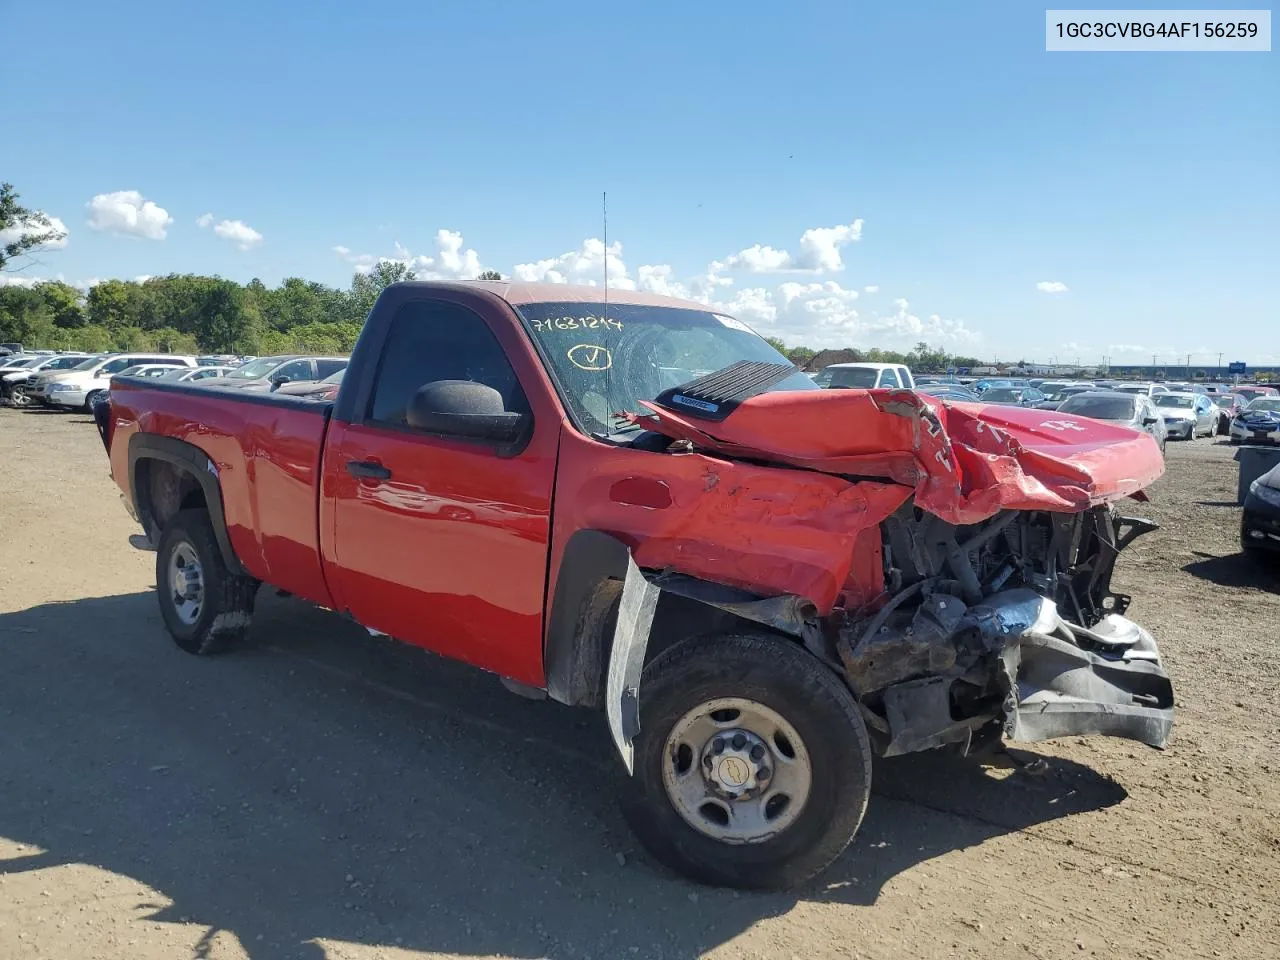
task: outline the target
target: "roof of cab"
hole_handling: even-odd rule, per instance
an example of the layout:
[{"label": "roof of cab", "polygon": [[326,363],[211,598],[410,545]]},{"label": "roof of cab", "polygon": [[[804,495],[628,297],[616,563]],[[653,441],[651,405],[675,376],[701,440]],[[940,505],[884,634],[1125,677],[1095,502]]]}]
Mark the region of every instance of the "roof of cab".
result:
[{"label": "roof of cab", "polygon": [[[541,302],[600,303],[605,299],[605,289],[600,286],[547,283],[529,283],[517,281],[465,280],[461,281],[401,281],[392,286],[429,289],[473,290],[480,289],[496,295],[515,306]],[[714,310],[708,304],[647,292],[610,286],[607,293],[608,303],[615,304],[660,306],[707,311]]]}]

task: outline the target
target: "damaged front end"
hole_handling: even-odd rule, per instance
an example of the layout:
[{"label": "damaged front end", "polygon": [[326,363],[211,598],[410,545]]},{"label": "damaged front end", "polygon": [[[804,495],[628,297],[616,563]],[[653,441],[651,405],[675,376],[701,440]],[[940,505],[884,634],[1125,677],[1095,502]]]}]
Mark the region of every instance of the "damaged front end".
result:
[{"label": "damaged front end", "polygon": [[1070,735],[1098,734],[1126,738],[1163,748],[1172,726],[1173,692],[1152,636],[1123,615],[1130,598],[1110,590],[1111,572],[1120,549],[1155,525],[1119,515],[1107,504],[1076,514],[1009,510],[981,524],[959,528],[908,504],[882,524],[887,598],[874,611],[848,613],[831,631],[831,640],[883,755],[892,756],[956,743],[966,751],[975,737],[1002,731],[1009,740],[1035,741]]}]

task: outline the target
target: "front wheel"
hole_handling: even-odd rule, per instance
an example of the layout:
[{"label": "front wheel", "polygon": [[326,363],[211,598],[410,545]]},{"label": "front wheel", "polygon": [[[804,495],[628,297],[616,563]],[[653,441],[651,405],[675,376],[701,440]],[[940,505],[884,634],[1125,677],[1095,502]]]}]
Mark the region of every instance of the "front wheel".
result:
[{"label": "front wheel", "polygon": [[693,638],[670,647],[645,668],[641,686],[640,731],[636,739],[635,773],[626,783],[622,799],[623,812],[641,843],[663,864],[701,883],[749,889],[780,889],[800,884],[825,868],[847,847],[862,821],[870,793],[871,753],[866,727],[853,696],[832,671],[793,641],[761,633]]},{"label": "front wheel", "polygon": [[88,413],[92,413],[95,405],[105,392],[102,390],[96,390],[90,392],[86,397],[83,409]]},{"label": "front wheel", "polygon": [[163,620],[177,646],[190,653],[203,655],[221,652],[238,643],[248,633],[258,583],[250,578],[232,574],[224,561],[207,513],[203,510],[180,510],[163,529],[157,549],[157,595]]}]

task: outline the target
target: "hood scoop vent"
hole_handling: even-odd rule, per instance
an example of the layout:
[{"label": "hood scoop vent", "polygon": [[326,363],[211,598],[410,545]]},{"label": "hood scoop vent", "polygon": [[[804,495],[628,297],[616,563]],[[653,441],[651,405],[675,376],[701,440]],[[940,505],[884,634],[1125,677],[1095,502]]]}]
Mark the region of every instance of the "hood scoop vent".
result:
[{"label": "hood scoop vent", "polygon": [[656,405],[700,419],[715,422],[723,421],[744,401],[767,391],[796,372],[795,365],[754,361],[739,361],[712,373],[661,393],[655,400]]}]

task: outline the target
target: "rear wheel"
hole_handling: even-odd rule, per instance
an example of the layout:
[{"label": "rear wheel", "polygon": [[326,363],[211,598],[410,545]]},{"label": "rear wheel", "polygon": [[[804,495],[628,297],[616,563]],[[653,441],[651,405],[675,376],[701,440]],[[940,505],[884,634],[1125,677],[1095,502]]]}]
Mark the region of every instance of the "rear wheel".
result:
[{"label": "rear wheel", "polygon": [[225,564],[207,513],[202,510],[184,510],[175,515],[164,528],[157,549],[157,595],[162,616],[174,641],[185,651],[202,655],[222,652],[242,640],[249,628],[258,584],[253,579],[232,574]]},{"label": "rear wheel", "polygon": [[743,888],[784,888],[803,882],[824,869],[845,849],[859,827],[869,798],[871,753],[865,726],[853,696],[830,669],[792,641],[768,635],[720,635],[687,640],[668,649],[645,668],[641,691],[641,725],[636,741],[635,772],[625,785],[622,810],[642,844],[663,864],[702,883]]}]

